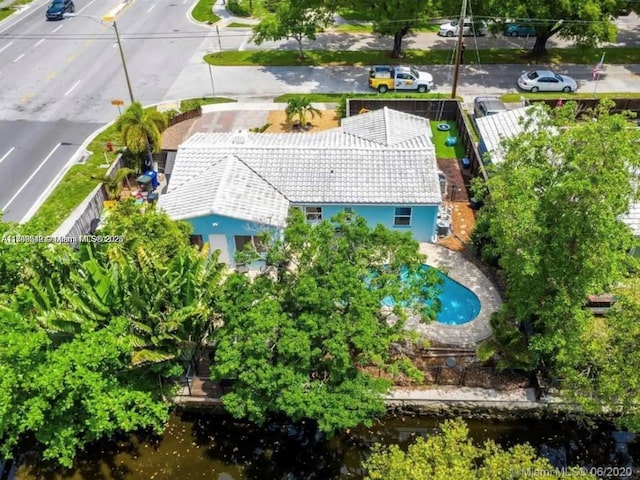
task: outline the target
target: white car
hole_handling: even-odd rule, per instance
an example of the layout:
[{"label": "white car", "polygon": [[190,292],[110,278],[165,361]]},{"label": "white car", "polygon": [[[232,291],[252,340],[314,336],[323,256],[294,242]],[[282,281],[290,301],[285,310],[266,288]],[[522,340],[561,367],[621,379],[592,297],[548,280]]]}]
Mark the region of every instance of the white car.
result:
[{"label": "white car", "polygon": [[518,80],[518,87],[523,90],[533,92],[564,92],[566,93],[577,91],[577,82],[573,79],[565,75],[561,75],[549,70],[536,70],[526,72],[521,75]]},{"label": "white car", "polygon": [[[463,36],[482,36],[486,34],[486,25],[482,22],[475,22],[471,19],[465,19],[463,23]],[[448,23],[441,25],[438,34],[439,36],[450,37],[458,36],[460,23],[457,19]]]}]

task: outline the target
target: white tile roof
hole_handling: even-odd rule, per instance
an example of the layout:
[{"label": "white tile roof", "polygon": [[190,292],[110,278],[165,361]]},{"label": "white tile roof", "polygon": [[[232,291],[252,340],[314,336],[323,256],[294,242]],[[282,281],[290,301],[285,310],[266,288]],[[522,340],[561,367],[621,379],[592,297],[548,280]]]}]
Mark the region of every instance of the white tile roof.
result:
[{"label": "white tile roof", "polygon": [[281,226],[285,224],[289,206],[287,198],[239,159],[231,155],[218,157],[213,163],[190,181],[169,189],[169,194],[162,195],[159,200],[159,207],[163,209],[174,219],[193,218],[213,214],[250,221],[259,224]]},{"label": "white tile roof", "polygon": [[[263,179],[263,184],[277,190],[292,203],[327,204],[440,204],[441,198],[435,153],[428,120],[407,114],[384,109],[359,115],[342,127],[317,133],[259,134],[245,132],[237,133],[197,133],[180,146],[167,193],[163,196],[161,204],[168,212],[179,212],[181,219],[199,216],[217,200],[231,194],[220,191],[229,189],[244,201],[245,209],[241,215],[257,217],[265,214],[258,211],[272,200],[266,196],[256,199],[254,206],[249,205],[253,200],[246,197],[242,183],[220,180],[222,167],[218,164],[231,156],[240,160],[227,164],[230,169],[239,162]],[[367,121],[371,122],[371,131],[367,132]],[[255,181],[254,176],[248,176],[245,181]]]},{"label": "white tile roof", "polygon": [[431,132],[429,121],[428,119],[383,107],[382,109],[376,110],[365,115],[357,115],[346,118],[342,120],[341,125],[342,131],[348,134],[383,145],[388,146],[395,145],[422,135],[426,131]]},{"label": "white tile roof", "polygon": [[535,116],[529,116],[530,109],[537,107],[523,107],[494,114],[479,118],[475,120],[478,132],[486,148],[490,155],[490,162],[494,164],[498,163],[502,161],[504,152],[501,146],[501,142],[505,139],[514,137],[526,130],[526,123],[524,119],[529,118],[533,118],[532,127],[536,124]]}]

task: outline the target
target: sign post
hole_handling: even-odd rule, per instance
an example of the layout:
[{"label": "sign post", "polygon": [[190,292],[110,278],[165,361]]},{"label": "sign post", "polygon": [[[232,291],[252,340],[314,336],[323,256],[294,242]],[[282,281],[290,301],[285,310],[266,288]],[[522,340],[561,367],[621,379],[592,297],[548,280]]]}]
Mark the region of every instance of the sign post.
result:
[{"label": "sign post", "polygon": [[119,114],[119,115],[123,114],[121,112],[121,106],[124,105],[124,101],[120,99],[114,99],[110,101],[113,106],[117,106]]}]

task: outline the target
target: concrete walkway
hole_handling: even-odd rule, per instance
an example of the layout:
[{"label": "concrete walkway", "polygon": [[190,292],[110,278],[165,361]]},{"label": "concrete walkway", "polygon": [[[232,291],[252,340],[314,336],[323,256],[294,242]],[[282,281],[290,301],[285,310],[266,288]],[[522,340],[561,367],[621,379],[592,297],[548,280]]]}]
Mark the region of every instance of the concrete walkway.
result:
[{"label": "concrete walkway", "polygon": [[480,313],[473,321],[460,325],[448,325],[437,322],[426,324],[419,321],[417,317],[410,317],[407,323],[408,327],[417,331],[426,337],[439,343],[464,347],[474,348],[477,343],[490,337],[492,333],[489,321],[491,314],[500,308],[502,301],[496,288],[486,276],[472,263],[466,259],[459,253],[433,243],[421,243],[419,252],[427,255],[427,264],[442,269],[449,277],[468,288],[479,297],[481,305]]}]

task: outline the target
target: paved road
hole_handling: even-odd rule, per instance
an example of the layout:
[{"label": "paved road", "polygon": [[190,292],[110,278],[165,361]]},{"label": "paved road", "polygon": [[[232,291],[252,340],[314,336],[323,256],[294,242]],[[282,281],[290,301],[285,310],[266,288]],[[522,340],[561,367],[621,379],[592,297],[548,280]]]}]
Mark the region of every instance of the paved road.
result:
[{"label": "paved road", "polygon": [[[0,209],[6,207],[5,220],[19,221],[23,220],[58,172],[65,166],[86,137],[99,126],[115,119],[119,111],[109,103],[113,99],[129,100],[121,62],[113,30],[90,18],[80,16],[56,22],[46,22],[44,14],[48,1],[37,0],[27,9],[0,25],[0,160]],[[145,104],[157,102],[161,100],[194,51],[203,43],[210,30],[190,22],[185,15],[194,0],[126,0],[117,20],[125,51],[127,63],[135,97]],[[119,5],[118,0],[76,0],[76,13],[101,18]]]}]

